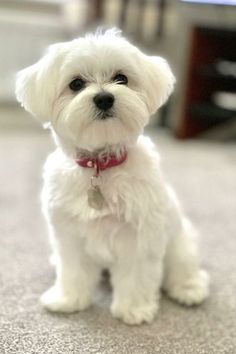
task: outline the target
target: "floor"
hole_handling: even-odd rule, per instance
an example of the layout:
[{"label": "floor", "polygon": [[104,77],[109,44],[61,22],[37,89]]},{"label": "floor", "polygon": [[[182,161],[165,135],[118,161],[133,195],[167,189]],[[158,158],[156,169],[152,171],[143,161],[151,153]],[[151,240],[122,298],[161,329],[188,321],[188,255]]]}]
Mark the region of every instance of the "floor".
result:
[{"label": "floor", "polygon": [[54,147],[48,133],[34,129],[2,129],[0,135],[0,158],[1,162],[0,185],[0,265],[0,353],[45,354],[93,353],[140,354],[152,353],[171,354],[207,354],[236,353],[236,295],[236,264],[235,260],[236,248],[236,144],[195,141],[180,142],[155,128],[150,131],[162,154],[164,172],[178,194],[187,213],[199,230],[202,263],[211,275],[211,296],[202,306],[190,309],[180,306],[163,296],[161,302],[161,309],[156,319],[152,324],[138,327],[129,327],[112,318],[109,312],[109,304],[111,300],[111,291],[106,285],[102,284],[95,297],[94,306],[85,312],[69,315],[50,314],[41,307],[38,301],[40,294],[53,282],[54,274],[48,260],[50,252],[45,224],[40,211],[39,194],[42,183],[41,172],[42,166],[47,154]]}]

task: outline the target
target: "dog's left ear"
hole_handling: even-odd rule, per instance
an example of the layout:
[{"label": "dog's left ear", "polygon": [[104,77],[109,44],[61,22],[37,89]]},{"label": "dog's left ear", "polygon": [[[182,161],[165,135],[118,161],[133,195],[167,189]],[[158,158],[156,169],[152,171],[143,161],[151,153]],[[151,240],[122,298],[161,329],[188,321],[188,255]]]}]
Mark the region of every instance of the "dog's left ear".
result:
[{"label": "dog's left ear", "polygon": [[150,114],[152,114],[160,107],[166,102],[169,96],[172,92],[174,87],[175,78],[166,60],[160,57],[154,56],[148,56],[142,53],[143,73],[143,79],[144,89]]}]

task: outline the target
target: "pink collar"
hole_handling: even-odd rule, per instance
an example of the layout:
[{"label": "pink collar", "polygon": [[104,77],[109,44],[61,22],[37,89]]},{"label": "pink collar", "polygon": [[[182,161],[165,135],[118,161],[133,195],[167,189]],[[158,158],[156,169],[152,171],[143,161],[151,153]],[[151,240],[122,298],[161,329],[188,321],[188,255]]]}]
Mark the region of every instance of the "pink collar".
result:
[{"label": "pink collar", "polygon": [[90,157],[80,158],[75,160],[78,165],[85,168],[94,168],[95,172],[95,175],[98,176],[100,171],[103,171],[109,168],[117,166],[121,164],[126,160],[127,156],[127,152],[125,149],[124,153],[123,151],[119,157],[118,157],[113,153],[114,154],[109,154],[105,156],[97,157]]}]

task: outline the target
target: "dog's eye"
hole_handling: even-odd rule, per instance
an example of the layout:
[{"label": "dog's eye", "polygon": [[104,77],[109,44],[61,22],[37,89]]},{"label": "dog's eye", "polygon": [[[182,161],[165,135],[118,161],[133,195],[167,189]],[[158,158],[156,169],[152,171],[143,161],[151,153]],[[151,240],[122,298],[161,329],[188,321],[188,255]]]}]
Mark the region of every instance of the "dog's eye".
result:
[{"label": "dog's eye", "polygon": [[126,75],[122,74],[118,74],[113,77],[113,81],[117,83],[118,84],[127,85],[128,83],[128,79]]},{"label": "dog's eye", "polygon": [[85,83],[85,81],[83,79],[79,78],[75,78],[69,85],[69,86],[71,90],[77,92],[75,91],[80,91],[83,87],[84,89]]}]

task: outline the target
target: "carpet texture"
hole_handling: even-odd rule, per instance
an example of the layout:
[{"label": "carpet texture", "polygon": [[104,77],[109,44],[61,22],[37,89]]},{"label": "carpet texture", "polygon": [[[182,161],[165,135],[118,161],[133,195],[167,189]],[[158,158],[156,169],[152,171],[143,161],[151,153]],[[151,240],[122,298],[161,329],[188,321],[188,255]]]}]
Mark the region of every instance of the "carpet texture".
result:
[{"label": "carpet texture", "polygon": [[136,327],[129,327],[112,318],[109,312],[109,306],[111,299],[111,291],[107,285],[101,285],[95,297],[93,306],[85,312],[69,315],[50,314],[41,307],[38,301],[40,295],[52,284],[54,273],[48,261],[50,252],[45,224],[40,211],[39,195],[42,182],[41,173],[43,162],[53,145],[48,135],[36,131],[0,133],[0,159],[1,163],[0,186],[0,319],[0,354],[43,354],[94,353],[137,354],[153,353],[170,354],[207,354],[236,353],[236,191],[236,144],[231,143],[225,144],[197,141],[179,142],[168,136],[152,131],[151,134],[159,146],[162,156],[163,168],[167,177],[177,192],[187,213],[199,230],[202,262],[211,275],[211,296],[202,306],[190,309],[180,306],[163,296],[159,313],[153,324]]}]

